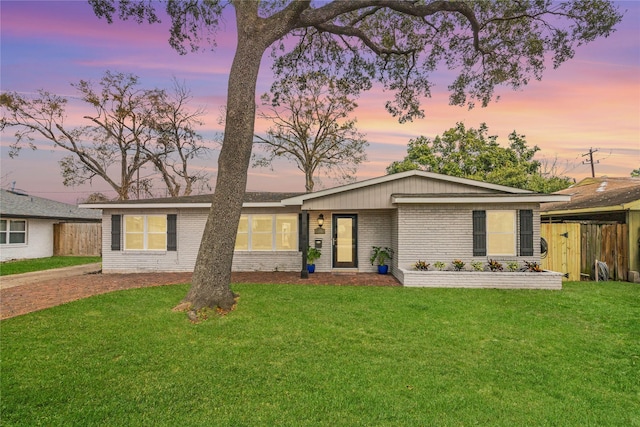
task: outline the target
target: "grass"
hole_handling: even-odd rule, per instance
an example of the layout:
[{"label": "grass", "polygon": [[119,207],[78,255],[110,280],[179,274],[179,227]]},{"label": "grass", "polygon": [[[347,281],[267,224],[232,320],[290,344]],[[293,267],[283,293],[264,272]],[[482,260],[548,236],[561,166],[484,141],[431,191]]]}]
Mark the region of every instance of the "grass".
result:
[{"label": "grass", "polygon": [[241,297],[238,309],[225,317],[215,317],[198,325],[190,324],[183,313],[173,313],[170,308],[185,295],[187,285],[137,289],[102,295],[1,322],[1,417],[3,426],[19,425],[238,426],[456,426],[479,425],[504,426],[640,426],[640,286],[624,282],[569,283],[560,291],[388,288],[267,285],[234,285]]},{"label": "grass", "polygon": [[9,261],[0,263],[0,276],[25,273],[59,268],[85,264],[101,262],[101,257],[73,256],[55,256],[51,257],[14,261]]}]

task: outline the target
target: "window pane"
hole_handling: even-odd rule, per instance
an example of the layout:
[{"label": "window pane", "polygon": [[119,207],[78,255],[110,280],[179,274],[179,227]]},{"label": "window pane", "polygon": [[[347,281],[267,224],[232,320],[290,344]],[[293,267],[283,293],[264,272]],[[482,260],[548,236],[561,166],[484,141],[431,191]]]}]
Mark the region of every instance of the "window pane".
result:
[{"label": "window pane", "polygon": [[6,241],[6,237],[7,239],[6,233],[0,233],[0,244],[4,244],[8,243]]},{"label": "window pane", "polygon": [[297,228],[298,220],[297,215],[276,215],[276,250],[297,250]]},{"label": "window pane", "polygon": [[238,250],[248,250],[248,234],[244,233],[246,234],[238,234],[236,238],[235,248],[233,249]]},{"label": "window pane", "polygon": [[247,233],[248,231],[248,217],[245,215],[241,215],[239,222],[238,228],[238,232],[241,233]]},{"label": "window pane", "polygon": [[487,255],[505,255],[514,256],[516,248],[516,236],[515,231],[516,215],[516,211],[487,211]]},{"label": "window pane", "polygon": [[0,220],[0,231],[6,231],[7,229],[7,221],[5,220]]},{"label": "window pane", "polygon": [[132,232],[138,232],[142,233],[144,230],[144,216],[125,216],[125,228],[127,233]]},{"label": "window pane", "polygon": [[257,233],[272,233],[273,225],[273,215],[252,215],[252,232]]},{"label": "window pane", "polygon": [[13,244],[16,243],[25,243],[26,241],[26,233],[10,233],[9,236],[9,243]]},{"label": "window pane", "polygon": [[491,255],[516,255],[514,250],[515,244],[514,235],[504,234],[495,234],[490,236],[488,243],[488,253]]},{"label": "window pane", "polygon": [[515,211],[488,211],[487,216],[488,232],[507,233],[513,233],[515,228]]},{"label": "window pane", "polygon": [[155,232],[166,233],[167,228],[166,225],[166,216],[147,216],[147,231],[151,233]]},{"label": "window pane", "polygon": [[147,249],[152,250],[165,250],[166,248],[166,234],[149,234],[148,237],[148,244]]},{"label": "window pane", "polygon": [[144,235],[140,233],[141,234],[133,233],[127,233],[125,236],[125,250],[144,250]]},{"label": "window pane", "polygon": [[336,262],[353,262],[353,235],[352,237],[353,225],[352,218],[338,218],[336,223],[337,227],[336,258]]},{"label": "window pane", "polygon": [[272,237],[273,237],[271,233],[267,234],[252,234],[252,250],[272,250]]},{"label": "window pane", "polygon": [[10,231],[26,231],[26,221],[17,221],[14,220],[10,221]]}]

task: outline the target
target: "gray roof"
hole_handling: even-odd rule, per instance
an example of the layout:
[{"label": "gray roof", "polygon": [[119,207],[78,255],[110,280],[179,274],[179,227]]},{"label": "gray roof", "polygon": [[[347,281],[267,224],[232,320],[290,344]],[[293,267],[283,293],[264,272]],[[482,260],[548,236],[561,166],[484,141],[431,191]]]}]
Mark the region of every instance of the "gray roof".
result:
[{"label": "gray roof", "polygon": [[14,218],[39,218],[71,220],[97,221],[101,220],[101,211],[86,209],[81,209],[74,205],[69,204],[29,195],[24,193],[7,191],[2,189],[0,192],[0,216]]},{"label": "gray roof", "polygon": [[[211,203],[213,199],[213,194],[205,194],[201,195],[197,195],[161,198],[157,198],[133,200],[122,200],[105,202],[101,201],[93,203],[88,203],[84,206],[89,206],[93,204],[105,205],[112,204],[122,205],[131,204],[139,205],[165,203],[169,204],[196,203]],[[285,199],[301,195],[306,193],[278,192],[246,192],[243,199],[243,203],[264,203],[279,202]]]}]

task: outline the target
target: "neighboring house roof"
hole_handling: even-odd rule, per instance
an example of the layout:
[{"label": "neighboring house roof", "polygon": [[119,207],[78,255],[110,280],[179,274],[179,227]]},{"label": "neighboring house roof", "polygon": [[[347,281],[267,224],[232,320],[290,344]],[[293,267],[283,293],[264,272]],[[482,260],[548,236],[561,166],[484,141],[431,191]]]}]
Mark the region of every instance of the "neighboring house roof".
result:
[{"label": "neighboring house roof", "polygon": [[640,210],[640,178],[614,178],[603,177],[599,178],[587,178],[564,190],[559,191],[553,194],[571,195],[571,200],[564,202],[544,203],[541,207],[541,215],[552,215],[562,213],[570,213],[575,214],[580,213],[621,211],[630,210]]},{"label": "neighboring house roof", "polygon": [[[301,206],[307,201],[364,188],[378,185],[415,176],[430,179],[459,184],[491,191],[491,194],[483,195],[471,192],[467,194],[432,194],[390,195],[395,203],[450,203],[454,200],[461,203],[488,202],[535,202],[568,200],[570,196],[542,194],[515,188],[462,178],[421,171],[414,170],[380,177],[310,193],[260,193],[246,192],[244,198],[242,207],[272,207]],[[150,208],[211,207],[212,195],[200,195],[169,198],[90,203],[80,207],[107,209],[143,207]]]},{"label": "neighboring house roof", "polygon": [[0,192],[0,216],[10,218],[36,218],[49,219],[72,220],[100,221],[101,217],[101,212],[93,210],[81,209],[74,205],[69,204],[29,195],[21,192],[14,192],[2,189]]}]

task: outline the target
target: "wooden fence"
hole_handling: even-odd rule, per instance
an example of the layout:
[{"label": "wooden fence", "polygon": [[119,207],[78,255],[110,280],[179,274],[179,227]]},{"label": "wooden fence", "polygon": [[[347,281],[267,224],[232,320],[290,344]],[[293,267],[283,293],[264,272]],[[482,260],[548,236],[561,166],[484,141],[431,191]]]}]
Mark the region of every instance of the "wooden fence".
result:
[{"label": "wooden fence", "polygon": [[596,259],[605,262],[609,269],[609,278],[615,280],[627,280],[629,264],[628,256],[629,252],[628,231],[628,224],[581,224],[581,272],[584,274],[591,274]]},{"label": "wooden fence", "polygon": [[541,236],[548,242],[548,255],[541,261],[544,269],[561,272],[569,276],[564,280],[578,281],[582,278],[593,277],[593,267],[596,260],[605,262],[609,269],[609,279],[614,280],[627,280],[629,265],[628,255],[629,251],[628,232],[628,224],[577,223],[542,223],[541,228]]},{"label": "wooden fence", "polygon": [[67,256],[71,255],[78,256],[100,256],[102,243],[102,227],[101,223],[60,223],[54,225],[54,256]]},{"label": "wooden fence", "polygon": [[581,242],[580,224],[576,223],[552,223],[554,224],[543,223],[541,226],[541,235],[547,242],[548,248],[546,257],[542,259],[542,266],[544,269],[558,272],[565,274],[564,280],[577,281],[581,280]]}]

